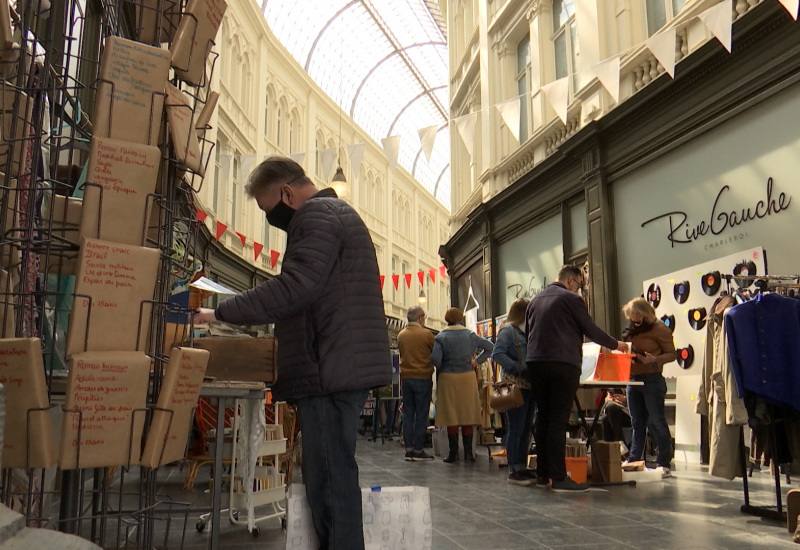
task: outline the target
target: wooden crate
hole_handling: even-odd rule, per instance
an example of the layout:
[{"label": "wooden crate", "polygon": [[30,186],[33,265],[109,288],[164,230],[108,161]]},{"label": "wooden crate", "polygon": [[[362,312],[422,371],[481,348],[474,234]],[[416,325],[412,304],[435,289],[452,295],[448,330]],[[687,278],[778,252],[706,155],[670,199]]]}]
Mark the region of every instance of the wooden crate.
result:
[{"label": "wooden crate", "polygon": [[278,372],[277,367],[277,340],[271,336],[265,336],[261,338],[246,338],[212,337],[198,338],[194,340],[194,347],[210,351],[210,356],[206,376],[215,378],[221,381],[240,381],[263,382],[271,385],[276,381]]}]

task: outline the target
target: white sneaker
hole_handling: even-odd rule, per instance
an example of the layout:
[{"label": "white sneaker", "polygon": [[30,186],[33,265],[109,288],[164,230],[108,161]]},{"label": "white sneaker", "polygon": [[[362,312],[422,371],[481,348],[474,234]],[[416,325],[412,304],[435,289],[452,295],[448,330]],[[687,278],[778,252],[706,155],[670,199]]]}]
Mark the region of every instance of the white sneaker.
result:
[{"label": "white sneaker", "polygon": [[672,474],[670,468],[661,466],[660,466],[655,469],[660,472],[662,478],[668,478],[672,477]]}]

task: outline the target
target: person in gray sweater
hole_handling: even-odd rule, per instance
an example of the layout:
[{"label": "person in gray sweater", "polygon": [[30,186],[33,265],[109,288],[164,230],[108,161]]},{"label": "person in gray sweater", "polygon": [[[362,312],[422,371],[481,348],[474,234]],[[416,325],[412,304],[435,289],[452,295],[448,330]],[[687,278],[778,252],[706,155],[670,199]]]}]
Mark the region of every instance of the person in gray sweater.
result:
[{"label": "person in gray sweater", "polygon": [[194,324],[216,319],[235,324],[275,324],[278,352],[279,375],[272,389],[274,399],[295,402],[303,435],[302,476],[321,549],[364,549],[360,491],[355,453],[359,417],[370,388],[391,384],[391,359],[376,255],[369,231],[356,211],[330,189],[318,191],[299,164],[286,157],[269,157],[252,172],[245,190],[253,197],[271,225],[287,232],[287,243],[280,274],[221,303],[216,310],[200,309],[194,316]]},{"label": "person in gray sweater", "polygon": [[582,346],[585,336],[602,346],[623,351],[629,350],[627,344],[617,340],[600,329],[590,317],[585,303],[579,295],[580,290],[584,285],[582,270],[576,266],[566,265],[559,270],[556,282],[550,285],[532,299],[526,310],[526,331],[528,342],[526,361],[529,370],[534,396],[538,409],[535,437],[537,452],[537,486],[549,486],[551,490],[558,492],[587,491],[589,486],[574,481],[567,477],[565,457],[566,432],[573,401],[580,380],[582,357]]}]

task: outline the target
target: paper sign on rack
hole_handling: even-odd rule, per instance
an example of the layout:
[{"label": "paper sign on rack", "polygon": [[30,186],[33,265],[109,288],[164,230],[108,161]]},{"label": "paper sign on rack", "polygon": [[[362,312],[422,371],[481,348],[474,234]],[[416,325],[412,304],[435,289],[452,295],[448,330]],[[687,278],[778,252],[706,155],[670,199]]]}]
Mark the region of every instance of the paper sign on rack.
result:
[{"label": "paper sign on rack", "polygon": [[161,157],[161,153],[158,147],[120,141],[115,139],[94,137],[92,141],[88,167],[87,184],[84,189],[83,205],[81,212],[80,234],[87,237],[135,245],[142,245],[148,220],[148,196],[154,192]]},{"label": "paper sign on rack", "polygon": [[63,470],[117,466],[139,463],[140,443],[145,417],[145,410],[151,361],[145,353],[112,351],[75,354],[72,358],[67,385],[62,428],[59,467]]},{"label": "paper sign on rack", "polygon": [[[2,458],[2,468],[47,468],[55,464],[57,458],[51,420],[41,345],[39,338],[8,338],[0,340],[0,382],[6,389],[4,440]],[[31,409],[44,409],[36,411]]]},{"label": "paper sign on rack", "polygon": [[194,409],[197,403],[210,354],[204,349],[179,348],[172,349],[159,394],[141,460],[143,466],[154,468],[176,461],[184,457],[188,435],[190,431]]},{"label": "paper sign on rack", "polygon": [[171,84],[167,84],[166,90],[167,94],[166,112],[170,133],[170,138],[176,159],[197,174],[202,176],[204,171],[200,148],[196,132],[192,130],[196,125],[193,120],[194,114],[188,96]]},{"label": "paper sign on rack", "polygon": [[92,119],[93,125],[93,137],[110,137],[121,140],[156,145],[161,122],[161,116],[164,100],[164,87],[168,79],[170,54],[166,50],[110,35],[106,40],[101,58],[99,80]]},{"label": "paper sign on rack", "polygon": [[152,306],[145,302],[153,298],[160,257],[160,250],[94,239],[83,238],[81,247],[78,273],[75,285],[75,296],[67,334],[66,353],[70,355],[85,351],[132,351],[145,349],[149,329]]},{"label": "paper sign on rack", "polygon": [[188,83],[197,86],[202,83],[208,54],[216,36],[227,7],[225,0],[189,0],[175,34],[174,40],[171,45],[172,59],[171,63],[177,76]]}]

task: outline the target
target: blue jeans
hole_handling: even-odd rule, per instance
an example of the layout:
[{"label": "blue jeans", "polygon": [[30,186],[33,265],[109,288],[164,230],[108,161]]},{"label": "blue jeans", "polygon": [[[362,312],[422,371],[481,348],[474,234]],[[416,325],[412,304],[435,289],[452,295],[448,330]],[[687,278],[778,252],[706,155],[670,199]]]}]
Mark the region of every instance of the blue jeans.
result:
[{"label": "blue jeans", "polygon": [[632,380],[644,382],[644,386],[627,386],[628,405],[631,416],[631,421],[633,430],[631,447],[629,460],[636,461],[643,459],[646,436],[648,428],[658,450],[657,457],[657,465],[669,468],[673,457],[673,450],[672,441],[665,415],[665,409],[666,381],[660,373],[633,375]]},{"label": "blue jeans", "polygon": [[422,451],[429,422],[429,415],[432,392],[432,379],[403,378],[402,383],[403,427],[403,438],[406,451],[412,450],[418,452]]},{"label": "blue jeans", "polygon": [[536,406],[533,397],[533,392],[529,390],[520,390],[523,397],[523,406],[507,410],[508,427],[506,438],[506,448],[509,473],[527,470],[527,459],[530,446],[531,429]]},{"label": "blue jeans", "polygon": [[362,501],[355,456],[357,433],[360,413],[367,398],[368,390],[354,390],[297,399],[296,403],[302,434],[303,448],[302,475],[315,528],[321,549],[363,549]]}]

